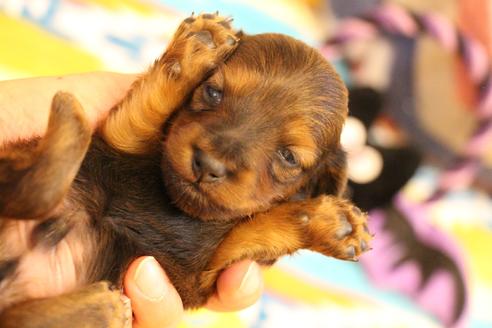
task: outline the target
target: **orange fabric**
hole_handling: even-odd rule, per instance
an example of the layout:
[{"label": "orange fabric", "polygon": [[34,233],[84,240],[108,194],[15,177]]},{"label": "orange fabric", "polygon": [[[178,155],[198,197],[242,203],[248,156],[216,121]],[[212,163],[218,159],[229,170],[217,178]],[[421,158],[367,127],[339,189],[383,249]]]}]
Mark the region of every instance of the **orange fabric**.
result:
[{"label": "orange fabric", "polygon": [[464,31],[484,44],[490,55],[492,52],[491,45],[491,26],[489,10],[490,11],[490,0],[461,0],[458,4],[458,21],[459,25]]},{"label": "orange fabric", "polygon": [[[467,34],[483,44],[486,48],[489,54],[492,54],[491,34],[490,31],[491,27],[489,13],[490,7],[489,0],[460,0],[457,4],[457,16],[459,28]],[[477,102],[477,90],[470,79],[465,67],[463,65],[460,60],[457,66],[457,75],[458,79],[457,84],[457,90],[465,104],[467,104],[472,110]]]}]

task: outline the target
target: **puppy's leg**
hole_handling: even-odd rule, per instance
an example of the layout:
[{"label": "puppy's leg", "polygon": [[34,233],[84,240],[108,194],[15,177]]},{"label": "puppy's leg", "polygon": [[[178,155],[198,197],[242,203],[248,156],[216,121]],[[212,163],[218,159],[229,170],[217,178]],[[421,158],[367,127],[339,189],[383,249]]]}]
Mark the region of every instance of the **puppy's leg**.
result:
[{"label": "puppy's leg", "polygon": [[0,314],[0,328],[36,328],[67,327],[80,328],[95,327],[122,328],[131,327],[132,317],[131,307],[128,300],[124,302],[121,297],[121,292],[110,290],[106,282],[100,282],[71,293],[51,298],[32,300],[16,305],[6,310]]},{"label": "puppy's leg", "polygon": [[73,180],[86,152],[91,139],[91,131],[80,104],[73,96],[67,93],[58,92],[53,99],[48,126],[46,134],[40,141],[22,145],[15,145],[0,152],[0,217],[22,219],[34,219],[44,216],[52,210],[59,204]]},{"label": "puppy's leg", "polygon": [[218,16],[209,14],[204,14],[197,17],[189,17],[181,23],[166,51],[161,58],[156,61],[146,74],[136,81],[129,94],[118,107],[114,109],[102,127],[101,132],[107,142],[113,147],[121,151],[134,154],[146,154],[158,150],[161,129],[171,114],[185,102],[190,94],[207,76],[219,63],[224,61],[234,50],[237,46],[238,40],[228,24],[228,20]]},{"label": "puppy's leg", "polygon": [[297,202],[291,202],[279,205],[266,212],[257,214],[253,218],[245,220],[234,227],[222,242],[201,277],[201,287],[207,290],[212,287],[219,273],[233,263],[245,259],[251,259],[263,263],[271,263],[281,256],[293,253],[300,249],[310,249],[335,258],[350,260],[356,260],[361,253],[369,249],[369,242],[371,238],[366,225],[366,216],[356,207],[347,201],[331,196],[320,196],[320,197]]}]

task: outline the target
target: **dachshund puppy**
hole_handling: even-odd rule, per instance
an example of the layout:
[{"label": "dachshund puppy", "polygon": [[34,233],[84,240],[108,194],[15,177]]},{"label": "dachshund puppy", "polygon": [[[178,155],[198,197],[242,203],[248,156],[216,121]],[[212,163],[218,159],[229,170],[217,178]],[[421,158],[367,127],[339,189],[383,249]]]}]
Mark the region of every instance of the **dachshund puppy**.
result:
[{"label": "dachshund puppy", "polygon": [[[281,256],[305,248],[341,259],[355,260],[368,246],[371,237],[365,224],[366,216],[341,196],[346,182],[345,155],[338,141],[347,111],[347,92],[339,77],[318,52],[299,41],[280,34],[244,35],[233,32],[227,20],[211,13],[186,19],[179,27],[166,52],[135,83],[126,98],[114,108],[100,130],[92,137],[81,107],[71,94],[59,93],[54,97],[47,133],[42,139],[9,145],[0,155],[0,327],[101,326],[122,327],[128,320],[128,311],[119,299],[119,292],[108,288],[109,284],[120,287],[123,274],[131,261],[142,255],[153,255],[164,268],[182,298],[185,309],[202,306],[215,289],[215,282],[220,272],[236,261],[251,259],[270,265]],[[52,282],[54,275],[64,273],[64,282]]]}]

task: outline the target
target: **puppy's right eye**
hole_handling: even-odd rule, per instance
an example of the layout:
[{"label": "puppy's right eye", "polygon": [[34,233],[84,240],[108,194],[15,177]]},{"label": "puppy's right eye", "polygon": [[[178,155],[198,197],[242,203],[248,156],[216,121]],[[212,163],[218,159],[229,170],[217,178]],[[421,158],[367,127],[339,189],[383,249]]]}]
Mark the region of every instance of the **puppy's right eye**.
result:
[{"label": "puppy's right eye", "polygon": [[283,148],[278,151],[278,153],[280,157],[285,164],[290,167],[298,167],[299,165],[299,163],[297,159],[291,150],[287,148]]},{"label": "puppy's right eye", "polygon": [[204,97],[207,102],[211,105],[215,106],[219,104],[221,104],[220,103],[222,99],[222,92],[209,85],[205,85],[204,90]]}]

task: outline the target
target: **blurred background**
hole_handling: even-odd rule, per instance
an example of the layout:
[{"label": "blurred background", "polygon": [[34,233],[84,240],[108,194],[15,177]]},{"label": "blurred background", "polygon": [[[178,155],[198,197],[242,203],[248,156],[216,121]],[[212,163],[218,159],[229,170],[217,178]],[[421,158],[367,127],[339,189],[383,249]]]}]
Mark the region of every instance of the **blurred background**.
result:
[{"label": "blurred background", "polygon": [[266,291],[259,303],[241,312],[222,314],[202,310],[187,314],[183,327],[492,327],[492,200],[492,129],[491,28],[492,2],[485,0],[331,0],[269,0],[146,0],[0,0],[0,80],[101,70],[141,72],[162,52],[180,21],[194,12],[219,12],[234,17],[234,25],[248,33],[277,32],[291,35],[319,49],[335,66],[349,86],[351,116],[344,131],[343,141],[349,155],[350,193],[356,203],[370,213],[370,225],[376,236],[373,249],[357,263],[338,261],[305,251],[280,261],[275,267],[265,271]]}]

